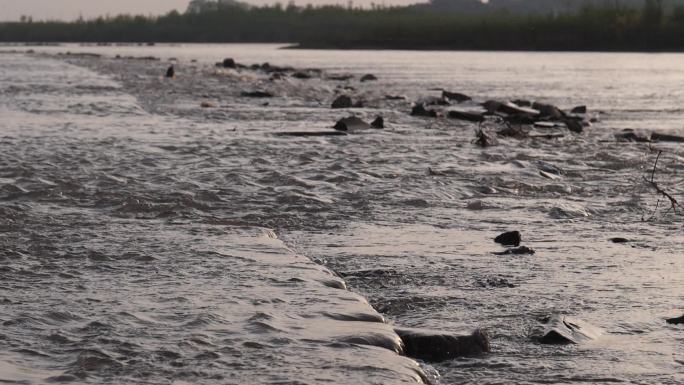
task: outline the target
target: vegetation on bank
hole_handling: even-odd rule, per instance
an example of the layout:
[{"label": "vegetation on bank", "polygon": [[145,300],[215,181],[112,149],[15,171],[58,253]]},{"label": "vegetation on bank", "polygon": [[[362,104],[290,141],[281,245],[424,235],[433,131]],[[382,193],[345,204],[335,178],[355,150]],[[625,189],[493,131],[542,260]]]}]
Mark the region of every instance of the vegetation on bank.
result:
[{"label": "vegetation on bank", "polygon": [[226,6],[204,12],[169,13],[159,17],[129,16],[125,15],[72,22],[34,21],[0,23],[0,41],[13,42],[287,42],[310,48],[457,49],[490,50],[615,50],[638,51],[684,51],[684,5],[665,11],[658,0],[648,0],[643,8],[628,8],[616,2],[609,6],[587,7],[578,12],[557,15],[517,14],[498,12],[479,15],[468,15],[456,12],[442,12],[416,7],[376,7],[369,9],[333,6],[313,7],[279,6],[249,7],[238,5]]}]

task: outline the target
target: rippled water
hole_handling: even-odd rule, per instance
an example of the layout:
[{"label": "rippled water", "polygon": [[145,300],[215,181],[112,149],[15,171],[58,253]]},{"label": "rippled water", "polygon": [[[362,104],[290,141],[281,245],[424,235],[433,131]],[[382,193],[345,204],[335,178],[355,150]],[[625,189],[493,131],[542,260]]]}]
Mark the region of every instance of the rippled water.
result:
[{"label": "rippled water", "polygon": [[[641,178],[650,172],[658,149],[664,150],[655,178],[677,197],[684,187],[682,151],[677,144],[616,143],[612,134],[624,128],[640,128],[684,134],[683,55],[669,54],[372,52],[276,50],[274,46],[200,45],[143,47],[41,47],[48,55],[0,54],[0,241],[3,251],[0,255],[0,380],[10,382],[66,381],[100,383],[396,383],[421,381],[416,363],[384,348],[357,344],[359,335],[395,339],[391,324],[465,333],[482,326],[492,335],[493,353],[423,366],[424,373],[439,372],[441,384],[590,383],[678,384],[684,381],[683,328],[664,324],[664,317],[681,315],[684,290],[682,216],[665,210],[652,190]],[[433,93],[434,86],[462,92],[480,99],[538,98],[567,108],[586,103],[599,122],[581,134],[553,140],[503,140],[500,146],[482,149],[472,144],[474,126],[467,123],[410,117],[408,101],[385,101],[384,94],[406,94],[410,101]],[[349,112],[327,108],[344,84],[355,87],[369,107],[353,111],[364,119],[384,115],[388,129],[343,137],[291,138],[273,136],[274,131],[324,129]],[[377,74],[379,82],[335,82],[321,79],[272,81],[258,71],[219,72],[210,64],[230,56],[239,61],[324,68],[329,73]],[[604,329],[603,337],[580,346],[542,346],[532,339],[542,318],[556,311],[574,315]],[[499,256],[493,238],[503,230],[521,230],[525,244],[537,250],[533,256]],[[277,94],[269,102],[239,97],[241,91],[260,88]],[[171,81],[160,78],[170,57],[176,58],[177,78]],[[560,179],[546,179],[538,173],[550,164],[563,169]],[[104,58],[55,55],[66,50],[104,53]],[[161,57],[163,61],[112,59],[114,54]],[[626,237],[634,242],[615,245],[610,237]],[[199,108],[202,101],[212,102],[217,108]]]}]

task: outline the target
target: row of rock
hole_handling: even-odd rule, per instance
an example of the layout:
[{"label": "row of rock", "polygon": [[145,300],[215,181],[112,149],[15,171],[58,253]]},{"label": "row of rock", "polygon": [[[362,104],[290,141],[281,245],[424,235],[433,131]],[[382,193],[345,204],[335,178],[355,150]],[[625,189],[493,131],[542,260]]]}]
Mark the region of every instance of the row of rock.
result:
[{"label": "row of rock", "polygon": [[[267,62],[260,64],[245,65],[237,62],[232,58],[226,58],[221,62],[217,62],[216,66],[221,68],[236,69],[248,69],[256,71],[261,71],[271,75],[271,80],[277,80],[282,78],[287,75],[299,79],[309,79],[317,77],[323,77],[324,71],[317,68],[311,68],[299,69],[289,66],[281,66],[273,65]],[[331,74],[326,77],[328,80],[343,81],[353,80],[354,75],[348,74]],[[374,74],[365,74],[359,78],[360,82],[374,81],[378,79]]]}]

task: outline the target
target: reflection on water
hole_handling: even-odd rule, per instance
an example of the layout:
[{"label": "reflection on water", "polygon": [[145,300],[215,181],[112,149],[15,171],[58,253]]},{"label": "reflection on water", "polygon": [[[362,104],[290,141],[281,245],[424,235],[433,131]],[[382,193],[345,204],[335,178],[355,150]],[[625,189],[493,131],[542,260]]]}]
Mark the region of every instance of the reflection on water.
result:
[{"label": "reflection on water", "polygon": [[[649,145],[613,142],[613,132],[626,127],[655,128],[681,134],[681,55],[282,51],[269,46],[195,46],[42,48],[52,51],[100,51],[108,54],[161,56],[164,62],[7,54],[0,55],[0,108],[2,112],[0,147],[0,264],[1,380],[33,382],[51,379],[82,382],[189,383],[393,383],[417,381],[416,365],[386,349],[344,343],[346,337],[365,333],[394,338],[389,324],[345,320],[351,315],[368,319],[376,314],[359,295],[341,289],[341,277],[394,324],[458,332],[484,326],[492,336],[493,354],[433,364],[445,383],[681,383],[682,379],[682,328],[664,324],[664,317],[680,315],[683,287],[681,217],[660,209],[652,222],[640,221],[652,213],[658,199],[642,179],[656,157]],[[413,101],[436,86],[482,98],[520,98],[543,99],[567,108],[584,103],[601,121],[581,136],[567,135],[562,139],[503,140],[500,146],[482,149],[472,145],[474,127],[466,123],[410,117],[408,101],[385,101],[385,94],[406,94]],[[349,112],[327,109],[340,87],[352,86],[368,107],[354,111],[367,120],[383,114],[388,129],[343,137],[286,138],[270,135],[281,130],[325,129]],[[258,72],[217,72],[210,63],[232,56],[239,61],[318,67],[337,73],[376,73],[378,82],[285,79],[274,83]],[[541,346],[532,340],[540,319],[556,311],[575,315],[607,331],[602,338],[582,346]],[[665,150],[656,177],[672,192],[682,191],[682,154],[676,145],[655,145]],[[499,256],[493,238],[502,231],[521,230],[524,244],[536,250],[533,256]],[[277,95],[267,101],[239,97],[244,89],[265,89]],[[161,77],[169,57],[177,58],[177,79],[168,82]],[[539,171],[561,168],[560,178],[547,179]],[[610,237],[628,237],[628,244],[611,243]],[[200,108],[201,101],[211,101],[215,108]],[[263,228],[273,228],[284,242]]]}]

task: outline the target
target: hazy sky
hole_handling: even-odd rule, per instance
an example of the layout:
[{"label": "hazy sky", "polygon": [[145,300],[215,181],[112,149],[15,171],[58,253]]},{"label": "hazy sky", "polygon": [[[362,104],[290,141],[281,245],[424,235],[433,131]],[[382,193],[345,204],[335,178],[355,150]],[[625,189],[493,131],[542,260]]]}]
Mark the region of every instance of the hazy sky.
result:
[{"label": "hazy sky", "polygon": [[[72,20],[81,15],[87,18],[100,15],[125,13],[142,14],[162,14],[174,9],[184,12],[190,0],[0,0],[0,20],[18,20],[21,15],[31,16],[35,19],[61,19]],[[417,2],[421,0],[355,0],[353,4],[369,4],[373,2],[380,4],[407,4]],[[309,3],[316,4],[341,3],[346,4],[348,0],[295,0],[299,4],[305,4]],[[247,0],[245,1],[254,4],[275,3],[277,0]],[[289,2],[285,0],[281,3]]]}]

